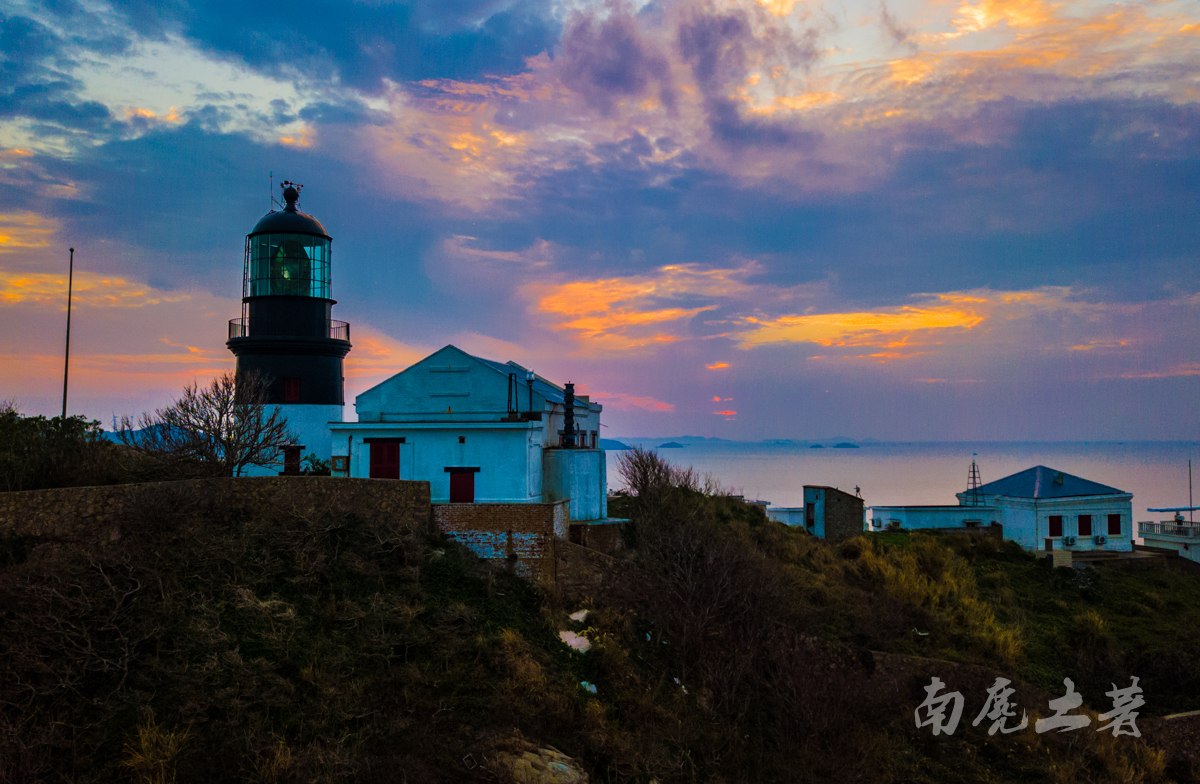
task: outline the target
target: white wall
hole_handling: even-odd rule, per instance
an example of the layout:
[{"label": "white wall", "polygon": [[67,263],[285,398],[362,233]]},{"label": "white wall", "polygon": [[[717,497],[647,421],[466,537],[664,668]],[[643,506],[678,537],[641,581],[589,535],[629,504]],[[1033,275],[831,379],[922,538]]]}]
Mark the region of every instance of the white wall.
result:
[{"label": "white wall", "polygon": [[[599,411],[591,410],[593,406],[577,399],[574,415],[575,427],[582,437],[588,438],[587,442],[580,442],[581,447],[590,445],[590,433],[597,432],[597,445],[599,440]],[[556,446],[560,443],[559,431],[564,428],[564,408],[561,404],[553,403],[548,416],[547,431],[547,443]]]},{"label": "white wall", "polygon": [[797,526],[803,528],[805,525],[804,508],[790,508],[768,507],[766,513],[769,519],[791,526]]},{"label": "white wall", "polygon": [[953,528],[965,528],[968,522],[977,522],[981,527],[989,525],[992,521],[1000,522],[1001,515],[997,509],[990,507],[969,507],[957,506],[920,506],[892,507],[876,506],[869,509],[868,518],[871,522],[871,530],[884,530],[894,520],[900,527],[907,530]]},{"label": "white wall", "polygon": [[[287,419],[289,428],[296,437],[296,443],[303,445],[302,458],[310,454],[315,454],[319,459],[328,461],[333,452],[329,426],[330,422],[341,421],[343,414],[343,405],[284,404],[277,406]],[[251,466],[244,470],[243,476],[275,476],[284,470],[282,453],[277,464],[269,467]]]},{"label": "white wall", "polygon": [[[1058,499],[1017,499],[1001,497],[987,497],[1001,512],[1005,538],[1016,541],[1029,550],[1044,549],[1049,530],[1049,516],[1063,516],[1063,537],[1055,537],[1054,549],[1065,548],[1065,537],[1076,537],[1075,544],[1069,548],[1076,551],[1103,550],[1129,551],[1137,534],[1132,513],[1132,494],[1106,496],[1086,496]],[[1078,518],[1079,514],[1090,514],[1092,518],[1092,536],[1083,537],[1078,534]],[[1122,533],[1118,535],[1109,535],[1107,515],[1111,513],[1121,515]],[[1103,536],[1106,540],[1104,544],[1096,544],[1094,536]]]},{"label": "white wall", "polygon": [[[421,427],[415,423],[335,426],[333,438],[338,445],[336,454],[346,454],[347,438],[351,439],[350,450],[350,476],[368,478],[370,471],[370,445],[364,441],[369,438],[405,438],[401,448],[400,478],[429,481],[433,502],[446,502],[449,498],[449,474],[445,470],[446,466],[480,467],[475,476],[475,501],[480,502],[541,502],[541,430],[536,423],[454,425],[439,422],[434,426]],[[530,458],[537,454],[537,462]]]},{"label": "white wall", "polygon": [[547,449],[543,456],[543,475],[544,501],[548,503],[570,498],[570,514],[572,522],[607,518],[606,460],[604,450],[578,449]]}]

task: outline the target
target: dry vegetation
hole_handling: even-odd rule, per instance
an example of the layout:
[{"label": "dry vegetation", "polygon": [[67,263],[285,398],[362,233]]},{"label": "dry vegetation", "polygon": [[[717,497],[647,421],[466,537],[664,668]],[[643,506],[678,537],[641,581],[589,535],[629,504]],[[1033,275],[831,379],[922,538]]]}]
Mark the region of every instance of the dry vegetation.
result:
[{"label": "dry vegetation", "polygon": [[[924,695],[885,693],[872,686],[873,651],[891,650],[989,664],[1008,673],[1058,673],[1040,658],[1046,646],[1034,608],[1025,605],[1025,560],[991,541],[853,540],[837,548],[766,519],[760,509],[719,493],[714,483],[635,452],[625,510],[631,519],[628,577],[612,595],[591,597],[583,623],[566,619],[577,608],[504,573],[492,574],[455,544],[391,524],[308,509],[228,509],[199,514],[196,498],[169,485],[132,512],[121,541],[90,550],[46,544],[0,552],[0,782],[400,782],[497,780],[486,762],[521,737],[582,759],[598,782],[1039,781],[1153,782],[1194,780],[1195,770],[1135,740],[1086,732],[1038,735],[1031,729],[994,738],[965,721],[953,738],[937,737],[913,727],[912,710]],[[1058,667],[1084,667],[1083,651],[1096,651],[1091,678],[1127,655],[1121,624],[1070,594]],[[988,671],[946,665],[945,679],[967,694],[981,695],[991,681]],[[565,627],[588,636],[592,650],[573,653],[556,636]],[[1048,591],[1061,576],[1041,575]]]}]

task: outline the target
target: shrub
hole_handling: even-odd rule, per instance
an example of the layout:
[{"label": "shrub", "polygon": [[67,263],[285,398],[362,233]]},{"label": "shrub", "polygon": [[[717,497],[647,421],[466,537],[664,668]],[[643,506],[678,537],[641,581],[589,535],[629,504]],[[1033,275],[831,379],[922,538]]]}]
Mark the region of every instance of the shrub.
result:
[{"label": "shrub", "polygon": [[124,478],[123,462],[116,446],[105,439],[99,423],[80,416],[46,418],[42,416],[22,417],[12,402],[0,403],[0,490],[12,491],[81,486],[115,484]]},{"label": "shrub", "polygon": [[937,624],[943,643],[961,642],[969,651],[1012,666],[1020,660],[1024,645],[1019,627],[1001,624],[990,605],[979,596],[974,573],[968,562],[935,537],[916,535],[910,547],[904,549],[875,546],[862,549],[856,562],[861,578],[881,592],[912,606],[927,610]]}]

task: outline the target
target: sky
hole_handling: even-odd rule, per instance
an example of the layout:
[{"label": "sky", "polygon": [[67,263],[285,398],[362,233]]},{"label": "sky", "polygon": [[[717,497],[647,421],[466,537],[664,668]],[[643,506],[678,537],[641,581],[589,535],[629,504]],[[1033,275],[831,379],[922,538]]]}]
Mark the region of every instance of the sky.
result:
[{"label": "sky", "polygon": [[441,0],[257,3],[216,0],[0,0],[0,395],[30,414],[57,414],[61,405],[68,248],[75,247],[69,411],[104,421],[168,404],[185,385],[233,368],[225,322],[240,315],[244,236],[271,207],[271,177],[305,184],[300,205],[333,235],[334,316],[352,323],[346,370],[348,399],[447,344],[500,361],[514,360],[603,403],[604,436],[699,435],[734,439],[1029,440],[1200,440],[1200,4],[1187,1],[899,0],[831,3],[820,0]]}]

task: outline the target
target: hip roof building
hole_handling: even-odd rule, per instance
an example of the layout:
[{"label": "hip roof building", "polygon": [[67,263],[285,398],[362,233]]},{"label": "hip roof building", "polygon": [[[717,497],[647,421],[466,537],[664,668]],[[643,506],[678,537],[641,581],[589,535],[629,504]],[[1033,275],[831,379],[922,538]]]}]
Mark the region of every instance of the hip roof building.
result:
[{"label": "hip roof building", "polygon": [[1037,466],[957,494],[958,506],[876,506],[871,509],[871,527],[875,530],[896,527],[907,529],[967,529],[1000,525],[1005,539],[1016,541],[1028,550],[1131,550],[1133,545],[1132,494],[1121,490],[1044,466]]}]

